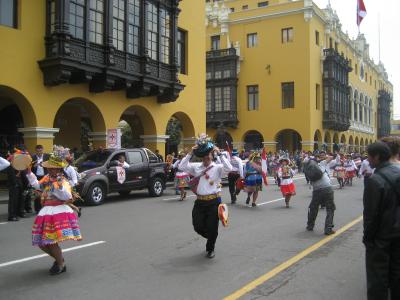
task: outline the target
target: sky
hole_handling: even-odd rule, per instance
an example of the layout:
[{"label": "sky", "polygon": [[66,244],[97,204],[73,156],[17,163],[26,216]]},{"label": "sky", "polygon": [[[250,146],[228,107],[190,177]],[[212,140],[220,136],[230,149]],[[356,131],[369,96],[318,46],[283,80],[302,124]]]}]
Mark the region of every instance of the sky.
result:
[{"label": "sky", "polygon": [[[389,77],[389,81],[393,84],[394,94],[394,114],[396,119],[400,119],[400,59],[399,55],[400,51],[400,39],[398,36],[398,31],[400,28],[400,0],[363,0],[367,11],[367,15],[360,24],[360,32],[364,34],[370,47],[370,57],[374,59],[376,64],[379,60],[379,47],[378,20],[380,15],[380,40],[381,50],[380,58],[384,65]],[[358,34],[358,30],[356,22],[356,14],[357,0],[330,0],[331,6],[337,13],[342,25],[342,30],[348,33],[351,38],[355,38]],[[328,5],[328,0],[313,0],[320,8],[324,8]]]}]

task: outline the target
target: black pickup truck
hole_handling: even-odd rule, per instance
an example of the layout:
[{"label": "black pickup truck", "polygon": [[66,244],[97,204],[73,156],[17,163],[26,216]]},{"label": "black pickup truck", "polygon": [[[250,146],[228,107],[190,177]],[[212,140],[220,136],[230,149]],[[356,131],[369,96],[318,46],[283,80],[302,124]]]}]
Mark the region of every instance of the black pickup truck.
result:
[{"label": "black pickup truck", "polygon": [[[148,149],[144,148],[135,148],[133,149],[101,149],[85,153],[77,159],[76,166],[80,174],[80,178],[77,186],[77,190],[84,199],[87,205],[100,205],[109,193],[117,192],[122,195],[127,195],[133,190],[138,190],[147,188],[151,196],[158,197],[162,195],[165,188],[166,176],[166,163],[160,162],[155,154]],[[118,182],[117,173],[118,159],[122,154],[125,158],[127,164],[129,164],[129,168],[125,168],[125,180],[122,184]]]}]

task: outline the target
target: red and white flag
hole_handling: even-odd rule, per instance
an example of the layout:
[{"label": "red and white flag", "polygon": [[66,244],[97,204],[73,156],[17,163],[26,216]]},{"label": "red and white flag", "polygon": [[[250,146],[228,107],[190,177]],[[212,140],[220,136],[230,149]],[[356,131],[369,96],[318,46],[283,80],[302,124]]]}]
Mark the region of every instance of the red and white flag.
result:
[{"label": "red and white flag", "polygon": [[363,19],[367,14],[367,13],[363,0],[357,0],[357,26],[360,26],[360,24]]}]

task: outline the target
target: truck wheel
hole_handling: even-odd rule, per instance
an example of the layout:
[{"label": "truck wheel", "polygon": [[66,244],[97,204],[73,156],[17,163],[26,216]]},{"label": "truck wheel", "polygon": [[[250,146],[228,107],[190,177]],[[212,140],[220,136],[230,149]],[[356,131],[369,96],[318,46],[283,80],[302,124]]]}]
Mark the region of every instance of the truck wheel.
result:
[{"label": "truck wheel", "polygon": [[93,206],[97,206],[102,204],[106,196],[106,191],[104,185],[98,182],[94,182],[89,188],[85,199],[87,204]]},{"label": "truck wheel", "polygon": [[149,192],[150,196],[154,197],[158,197],[162,195],[163,193],[164,187],[164,183],[162,179],[158,177],[155,177],[151,179],[149,187]]}]

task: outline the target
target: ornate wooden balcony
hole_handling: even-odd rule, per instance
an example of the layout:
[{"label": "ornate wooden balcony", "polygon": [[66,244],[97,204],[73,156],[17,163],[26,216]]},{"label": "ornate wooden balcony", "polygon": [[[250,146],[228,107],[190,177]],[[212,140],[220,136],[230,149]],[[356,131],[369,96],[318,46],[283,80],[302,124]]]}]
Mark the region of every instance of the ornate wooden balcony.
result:
[{"label": "ornate wooden balcony", "polygon": [[324,49],[324,54],[325,58],[324,62],[323,91],[323,105],[324,109],[323,116],[323,129],[331,129],[337,131],[347,131],[351,125],[350,122],[351,115],[349,94],[348,77],[348,73],[352,70],[349,61],[342,56],[334,49]]},{"label": "ornate wooden balcony", "polygon": [[237,117],[237,112],[235,111],[225,111],[221,112],[207,112],[206,117],[207,118],[206,123],[207,128],[225,128],[229,127],[233,128],[237,128],[239,121]]},{"label": "ornate wooden balcony", "polygon": [[392,97],[390,93],[382,89],[378,91],[378,104],[377,119],[378,117],[377,132],[378,138],[379,138],[390,135],[391,129],[391,107]]},{"label": "ornate wooden balcony", "polygon": [[[108,90],[126,90],[126,98],[135,98],[147,96],[156,96],[159,102],[163,103],[175,101],[184,87],[178,79],[177,54],[177,19],[179,12],[179,0],[164,0],[152,1],[167,11],[171,17],[170,25],[171,39],[169,51],[170,63],[166,64],[150,58],[148,53],[146,23],[147,13],[140,13],[140,17],[139,50],[137,55],[117,50],[113,44],[113,1],[105,1],[103,44],[97,44],[90,42],[86,38],[80,39],[75,38],[70,34],[69,14],[70,0],[47,0],[47,25],[45,41],[46,57],[38,62],[43,74],[45,86],[54,86],[66,83],[72,84],[79,83],[88,83],[90,92],[99,93]],[[140,0],[140,8],[144,11],[148,0]],[[88,28],[85,28],[85,36],[88,36]],[[88,24],[90,20],[86,19],[84,24]]]}]

